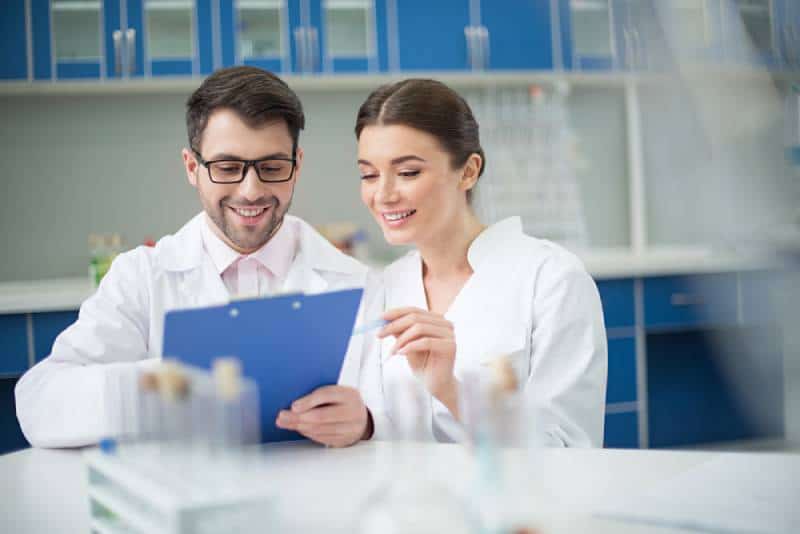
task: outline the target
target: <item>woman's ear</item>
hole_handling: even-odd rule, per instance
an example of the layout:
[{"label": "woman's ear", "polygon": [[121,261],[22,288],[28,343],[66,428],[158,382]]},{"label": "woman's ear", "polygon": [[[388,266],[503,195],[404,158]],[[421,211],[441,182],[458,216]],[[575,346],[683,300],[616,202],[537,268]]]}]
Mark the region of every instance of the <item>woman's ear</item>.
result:
[{"label": "woman's ear", "polygon": [[478,153],[474,153],[469,156],[464,166],[459,187],[462,191],[469,191],[474,187],[478,180],[483,162],[482,158]]}]

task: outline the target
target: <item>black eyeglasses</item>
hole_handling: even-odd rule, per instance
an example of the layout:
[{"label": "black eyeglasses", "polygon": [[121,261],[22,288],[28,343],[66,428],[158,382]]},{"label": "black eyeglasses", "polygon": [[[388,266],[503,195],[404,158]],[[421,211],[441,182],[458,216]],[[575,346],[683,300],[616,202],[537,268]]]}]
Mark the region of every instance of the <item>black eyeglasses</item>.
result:
[{"label": "black eyeglasses", "polygon": [[204,160],[197,150],[192,149],[198,160],[208,171],[210,180],[214,183],[221,184],[231,184],[243,182],[251,165],[255,170],[260,181],[267,183],[277,183],[286,182],[292,179],[296,164],[296,158],[273,157],[256,160],[239,160],[225,159],[209,161]]}]

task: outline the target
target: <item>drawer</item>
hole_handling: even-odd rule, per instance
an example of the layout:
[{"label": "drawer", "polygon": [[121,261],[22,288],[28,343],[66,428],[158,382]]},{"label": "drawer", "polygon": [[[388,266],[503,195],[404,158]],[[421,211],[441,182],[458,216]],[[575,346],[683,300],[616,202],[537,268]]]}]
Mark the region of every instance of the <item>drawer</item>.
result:
[{"label": "drawer", "polygon": [[597,285],[601,299],[606,328],[631,327],[635,325],[633,279],[620,279],[618,280],[603,280],[597,281]]},{"label": "drawer", "polygon": [[638,448],[638,426],[637,413],[636,411],[622,413],[608,414],[605,418],[604,443],[604,448]]},{"label": "drawer", "polygon": [[62,331],[77,320],[78,314],[78,310],[68,311],[33,313],[33,324],[35,355],[35,360],[38,362],[50,354],[54,340]]},{"label": "drawer", "polygon": [[665,328],[676,328],[713,325],[731,325],[737,323],[738,285],[737,276],[734,272],[723,274],[655,277],[644,279],[644,315],[646,327]]},{"label": "drawer", "polygon": [[608,341],[608,379],[606,403],[632,402],[637,400],[636,387],[636,354],[635,339],[632,337],[612,339]]},{"label": "drawer", "polygon": [[10,314],[6,315],[0,315],[0,340],[2,340],[2,352],[0,355],[0,374],[7,375],[15,375],[24,373],[29,368],[28,361],[27,319],[25,314]]}]

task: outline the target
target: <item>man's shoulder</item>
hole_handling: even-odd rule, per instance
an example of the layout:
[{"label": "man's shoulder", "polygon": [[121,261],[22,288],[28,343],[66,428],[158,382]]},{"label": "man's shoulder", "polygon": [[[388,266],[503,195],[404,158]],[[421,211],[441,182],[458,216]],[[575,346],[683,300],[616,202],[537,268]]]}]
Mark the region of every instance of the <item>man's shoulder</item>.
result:
[{"label": "man's shoulder", "polygon": [[285,223],[292,226],[297,237],[298,249],[313,270],[332,272],[341,274],[362,276],[366,274],[368,269],[364,264],[339,250],[320,234],[311,224],[296,216],[285,215]]}]

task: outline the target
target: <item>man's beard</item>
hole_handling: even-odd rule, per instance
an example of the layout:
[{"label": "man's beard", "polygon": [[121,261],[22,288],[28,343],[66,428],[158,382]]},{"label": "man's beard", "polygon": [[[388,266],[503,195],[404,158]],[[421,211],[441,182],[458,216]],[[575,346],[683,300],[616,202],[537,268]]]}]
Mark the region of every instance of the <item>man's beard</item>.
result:
[{"label": "man's beard", "polygon": [[[270,206],[267,223],[263,230],[254,228],[250,231],[236,226],[230,222],[227,213],[230,209],[227,204],[227,198],[222,199],[218,205],[218,209],[213,211],[208,210],[211,219],[228,240],[239,250],[254,251],[265,245],[279,229],[291,204],[291,198],[286,206],[282,208],[279,200],[273,196],[266,202],[261,200],[247,204],[255,206]],[[242,207],[247,206],[242,203],[237,204]]]}]

